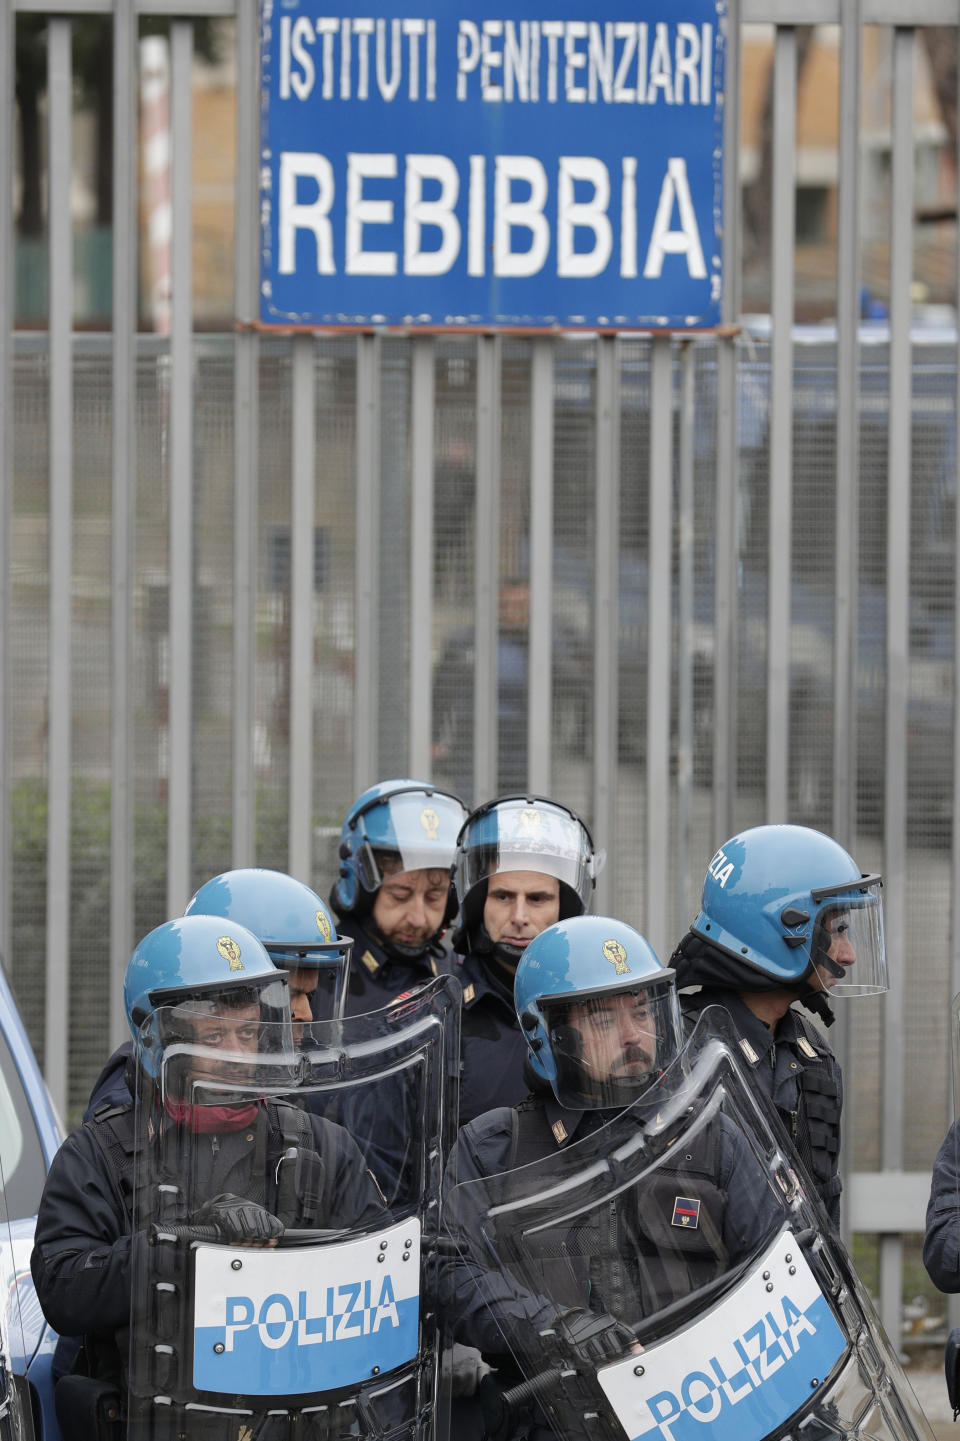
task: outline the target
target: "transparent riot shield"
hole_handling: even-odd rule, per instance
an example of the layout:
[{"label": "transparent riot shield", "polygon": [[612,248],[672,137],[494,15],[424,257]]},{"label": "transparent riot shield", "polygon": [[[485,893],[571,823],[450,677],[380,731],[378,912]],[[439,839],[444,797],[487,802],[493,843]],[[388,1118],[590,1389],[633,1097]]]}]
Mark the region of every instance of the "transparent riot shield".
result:
[{"label": "transparent riot shield", "polygon": [[17,1156],[11,1153],[11,1146],[16,1147],[15,1128],[3,1125],[0,1117],[0,1205],[0,1363],[0,1435],[15,1441],[33,1441],[34,1433],[29,1387],[26,1378],[28,1367],[41,1341],[46,1326],[33,1287],[30,1269],[34,1219],[22,1220],[13,1219],[8,1201],[17,1188],[7,1185],[7,1175],[17,1171]]},{"label": "transparent riot shield", "polygon": [[430,1441],[438,1426],[439,1321],[437,1299],[438,1217],[444,1164],[456,1130],[459,992],[456,981],[442,977],[385,1011],[301,1028],[292,1043],[289,1025],[187,1004],[153,1011],[142,1026],[138,1046],[131,1351],[128,1392],[128,1435],[138,1438],[199,1437],[227,1441],[339,1441],[339,1437]]},{"label": "transparent riot shield", "polygon": [[[512,1135],[502,1120],[484,1118],[462,1131],[453,1162],[460,1180],[445,1201],[445,1224],[450,1240],[445,1293],[456,1337],[479,1345],[496,1371],[484,1381],[488,1434],[500,1441],[553,1433],[564,1438],[647,1438],[651,1441],[759,1441],[763,1438],[859,1437],[881,1441],[932,1436],[839,1238],[831,1234],[821,1204],[796,1167],[786,1135],[755,1095],[739,1067],[732,1041],[717,1036],[712,1016],[677,1063],[629,1109],[609,1120],[568,1112],[560,1133],[550,1128],[551,1110],[533,1105],[514,1113]],[[494,1153],[527,1163],[484,1177],[484,1164]]]}]

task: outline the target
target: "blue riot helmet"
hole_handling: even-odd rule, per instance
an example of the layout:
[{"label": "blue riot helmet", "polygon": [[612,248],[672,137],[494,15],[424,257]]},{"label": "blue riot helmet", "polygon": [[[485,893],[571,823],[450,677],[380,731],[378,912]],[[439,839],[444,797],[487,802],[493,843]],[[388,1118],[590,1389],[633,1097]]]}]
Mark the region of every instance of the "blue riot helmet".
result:
[{"label": "blue riot helmet", "polygon": [[141,1038],[141,1068],[156,1081],[160,1055],[173,1041],[190,1041],[196,1018],[256,1007],[255,1021],[258,1032],[268,1033],[272,1049],[289,1049],[292,1042],[287,974],[279,971],[259,940],[246,927],[216,916],[190,915],[161,924],[140,941],[127,964],[124,980],[124,1003],[133,1039]]},{"label": "blue riot helmet", "polygon": [[318,1019],[337,1019],[343,1015],[349,976],[349,961],[354,941],[350,937],[339,938],[327,906],[311,888],[289,875],[269,869],[243,868],[222,873],[201,886],[186,907],[185,915],[204,914],[238,922],[259,938],[277,968],[318,970],[318,998],[313,1011]]},{"label": "blue riot helmet", "polygon": [[529,1063],[534,1075],[549,1083],[560,1104],[571,1109],[621,1109],[636,1100],[680,1053],[681,1024],[674,972],[663,966],[644,937],[625,923],[604,916],[576,916],[547,927],[526,946],[517,967],[514,986],[515,1009],[529,1047]]},{"label": "blue riot helmet", "polygon": [[[489,879],[495,874],[516,871],[531,871],[555,877],[560,883],[560,920],[582,914],[587,908],[604,858],[596,853],[591,835],[581,816],[559,803],[534,794],[503,797],[478,807],[466,818],[457,840],[453,878],[460,909],[458,932],[453,937],[454,949],[463,950],[490,948],[482,923]],[[518,957],[514,953],[504,958],[515,964]]]},{"label": "blue riot helmet", "polygon": [[[349,810],[343,824],[339,849],[340,875],[331,892],[331,904],[338,917],[368,915],[379,887],[388,874],[429,869],[451,870],[458,834],[467,811],[457,796],[415,779],[395,779],[374,785],[360,795]],[[443,922],[444,926],[455,915],[456,901],[451,888]]]},{"label": "blue riot helmet", "polygon": [[[786,824],[759,826],[739,833],[717,850],[705,875],[700,912],[692,927],[693,936],[709,944],[709,956],[728,957],[740,990],[788,987],[806,996],[878,994],[888,990],[880,875],[863,873],[846,850],[833,839],[810,828]],[[708,980],[701,969],[691,980]]]}]

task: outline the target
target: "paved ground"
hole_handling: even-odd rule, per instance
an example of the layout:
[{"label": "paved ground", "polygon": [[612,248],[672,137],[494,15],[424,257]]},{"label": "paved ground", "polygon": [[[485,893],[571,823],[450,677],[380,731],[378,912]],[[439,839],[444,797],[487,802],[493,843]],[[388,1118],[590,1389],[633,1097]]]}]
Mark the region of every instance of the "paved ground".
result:
[{"label": "paved ground", "polygon": [[960,1441],[960,1422],[954,1425],[947,1399],[945,1380],[942,1369],[909,1369],[907,1375],[919,1402],[939,1441]]}]

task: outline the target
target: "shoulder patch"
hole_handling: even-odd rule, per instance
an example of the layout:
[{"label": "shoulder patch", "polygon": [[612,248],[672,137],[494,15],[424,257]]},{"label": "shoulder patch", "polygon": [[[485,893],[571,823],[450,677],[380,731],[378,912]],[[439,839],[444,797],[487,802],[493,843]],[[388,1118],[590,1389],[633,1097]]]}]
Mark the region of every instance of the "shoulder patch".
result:
[{"label": "shoulder patch", "polygon": [[759,1059],[759,1057],[752,1045],[746,1038],[740,1038],[739,1042],[739,1046],[747,1061],[752,1065],[756,1065]]},{"label": "shoulder patch", "polygon": [[698,1229],[701,1204],[701,1199],[678,1196],[675,1197],[673,1214],[671,1224],[677,1227]]},{"label": "shoulder patch", "polygon": [[799,1036],[797,1044],[802,1055],[811,1060],[819,1059],[819,1054],[815,1048],[805,1036]]}]

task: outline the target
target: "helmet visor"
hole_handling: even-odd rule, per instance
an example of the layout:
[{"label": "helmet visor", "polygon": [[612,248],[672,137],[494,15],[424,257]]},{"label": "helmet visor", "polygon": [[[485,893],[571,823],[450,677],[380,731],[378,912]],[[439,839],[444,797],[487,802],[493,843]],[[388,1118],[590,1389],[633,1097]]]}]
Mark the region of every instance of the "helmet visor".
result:
[{"label": "helmet visor", "polygon": [[343,1017],[349,981],[350,958],[354,943],[353,937],[343,937],[336,941],[314,944],[297,945],[265,943],[269,956],[279,970],[291,971],[304,970],[316,975],[316,988],[312,999],[313,1018],[319,1020],[339,1019]]},{"label": "helmet visor", "polygon": [[469,822],[461,840],[457,863],[457,893],[461,902],[479,882],[499,872],[526,871],[553,876],[573,890],[585,909],[596,873],[594,852],[587,829],[573,813],[551,803],[519,797],[498,803]]},{"label": "helmet visor", "polygon": [[169,1099],[210,1104],[229,1103],[232,1093],[254,1085],[267,1052],[292,1052],[293,1037],[287,977],[279,973],[264,983],[203,989],[174,998],[151,1013],[140,1028],[141,1045],[158,1046],[169,1058],[166,1077],[173,1093]]},{"label": "helmet visor", "polygon": [[364,889],[376,891],[388,875],[426,869],[441,869],[448,872],[454,857],[457,837],[465,814],[460,802],[450,795],[413,790],[400,792],[380,802],[361,818],[363,839],[357,850],[357,867]]},{"label": "helmet visor", "polygon": [[834,996],[850,996],[880,994],[888,990],[880,877],[865,877],[862,888],[845,887],[813,892],[814,899],[821,903],[814,922],[810,947],[811,979],[814,986]]},{"label": "helmet visor", "polygon": [[556,1068],[555,1093],[560,1104],[574,1109],[621,1109],[636,1100],[660,1075],[679,1053],[681,1032],[677,998],[672,974],[663,978],[621,988],[608,987],[592,994],[561,995],[542,998],[541,1007]]}]

